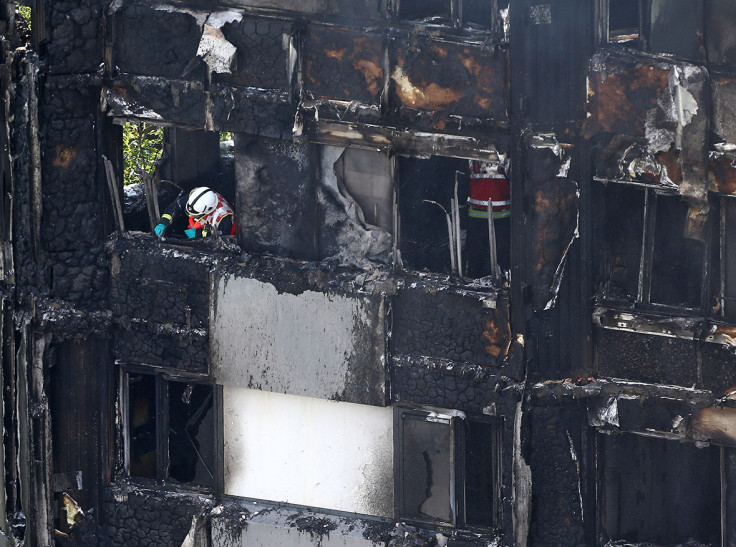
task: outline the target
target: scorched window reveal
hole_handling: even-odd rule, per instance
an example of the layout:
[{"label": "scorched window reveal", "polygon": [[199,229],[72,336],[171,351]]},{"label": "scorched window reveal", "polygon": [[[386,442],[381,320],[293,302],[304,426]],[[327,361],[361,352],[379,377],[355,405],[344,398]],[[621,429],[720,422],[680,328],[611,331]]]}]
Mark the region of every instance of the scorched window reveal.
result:
[{"label": "scorched window reveal", "polygon": [[501,465],[501,438],[500,419],[489,417],[469,417],[459,412],[451,414],[397,407],[395,411],[394,445],[395,493],[396,517],[412,521],[468,527],[492,528],[498,524],[500,505]]},{"label": "scorched window reveal", "polygon": [[212,487],[216,486],[215,429],[213,402],[213,387],[200,380],[175,378],[163,372],[127,367],[121,370],[121,406],[124,423],[125,469],[129,476],[154,479],[171,479],[183,483]]}]

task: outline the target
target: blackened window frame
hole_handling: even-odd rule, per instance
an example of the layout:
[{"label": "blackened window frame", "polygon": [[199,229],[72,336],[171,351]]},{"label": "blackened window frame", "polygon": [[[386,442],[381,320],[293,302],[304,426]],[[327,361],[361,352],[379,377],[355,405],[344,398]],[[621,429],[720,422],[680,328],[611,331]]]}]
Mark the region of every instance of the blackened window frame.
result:
[{"label": "blackened window frame", "polygon": [[[712,271],[712,241],[714,226],[720,220],[715,217],[712,207],[708,215],[703,254],[703,266],[700,273],[700,293],[697,306],[671,304],[652,301],[651,292],[654,263],[657,253],[655,246],[657,215],[657,197],[679,197],[678,191],[672,190],[634,181],[602,179],[595,176],[594,184],[602,185],[604,192],[607,185],[619,185],[641,190],[644,194],[642,198],[644,203],[643,214],[641,221],[642,231],[642,239],[639,243],[639,259],[637,293],[633,295],[634,301],[630,306],[638,310],[647,312],[714,317],[720,318],[710,304],[717,294],[713,294],[711,281],[716,272]],[[600,280],[604,287],[599,294],[603,307],[617,309],[624,303],[621,298],[612,297],[609,292],[610,272],[601,272],[605,276]],[[711,192],[709,198],[714,200]]]},{"label": "blackened window frame", "polygon": [[[154,480],[199,492],[222,492],[223,477],[222,468],[222,442],[221,389],[206,375],[167,370],[162,368],[138,363],[125,363],[118,366],[118,403],[121,418],[118,436],[122,451],[122,460],[119,467],[121,476],[131,480],[144,482]],[[169,405],[170,401],[168,387],[169,383],[190,384],[209,387],[211,391],[212,402],[208,411],[212,416],[213,437],[210,474],[212,479],[206,484],[194,482],[184,482],[170,477],[169,432]],[[156,477],[148,477],[131,474],[131,464],[130,459],[131,447],[130,398],[130,379],[131,375],[143,375],[153,377],[155,385],[154,408],[156,419],[155,449],[156,453]]]},{"label": "blackened window frame", "polygon": [[[502,478],[502,417],[470,414],[450,410],[421,408],[397,405],[394,408],[394,518],[414,525],[446,527],[484,532],[498,529],[501,523]],[[446,520],[412,516],[405,506],[406,502],[403,492],[409,481],[404,463],[405,444],[404,424],[405,416],[415,420],[435,423],[439,427],[447,427],[450,439],[449,452],[450,465],[449,474],[451,478],[447,501],[451,508],[452,514],[450,519]],[[467,481],[474,478],[467,468],[468,437],[467,426],[471,422],[488,427],[490,431],[493,456],[489,463],[493,477],[490,508],[490,525],[469,522],[467,511]]]},{"label": "blackened window frame", "polygon": [[[429,14],[424,19],[406,18],[402,13],[401,2],[409,0],[395,0],[392,5],[392,16],[394,21],[401,24],[428,25],[453,29],[472,29],[485,32],[497,31],[499,36],[503,36],[504,21],[501,15],[501,9],[508,9],[508,0],[488,0],[489,18],[489,24],[486,25],[469,21],[468,14],[464,12],[464,2],[469,0],[443,0],[449,11],[448,19],[439,21],[433,20],[427,21],[433,15]],[[414,0],[421,4],[423,0]]]}]

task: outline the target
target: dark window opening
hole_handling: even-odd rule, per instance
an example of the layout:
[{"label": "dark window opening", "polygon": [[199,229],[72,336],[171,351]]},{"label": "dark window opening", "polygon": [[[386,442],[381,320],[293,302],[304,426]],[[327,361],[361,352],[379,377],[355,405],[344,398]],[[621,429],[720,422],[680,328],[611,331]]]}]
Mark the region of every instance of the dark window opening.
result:
[{"label": "dark window opening", "polygon": [[496,526],[500,495],[500,429],[496,420],[480,420],[420,410],[397,409],[397,504],[398,518],[421,522],[490,528]]},{"label": "dark window opening", "polygon": [[600,246],[596,248],[603,299],[643,307],[660,305],[699,310],[704,303],[703,281],[708,254],[705,243],[687,234],[688,205],[680,196],[659,194],[652,189],[622,184],[610,184],[595,190],[596,201],[602,212],[598,226]]},{"label": "dark window opening", "polygon": [[[503,163],[499,161],[483,161],[436,157],[425,159],[401,157],[398,162],[400,230],[399,245],[404,267],[444,274],[455,273],[463,277],[476,278],[493,276],[510,268],[510,201],[508,181],[505,177]],[[487,199],[493,193],[492,222],[489,226]],[[494,269],[494,261],[498,267]]]},{"label": "dark window opening", "polygon": [[467,479],[465,483],[465,494],[466,524],[471,526],[488,527],[494,527],[498,521],[501,477],[500,476],[500,431],[496,423],[468,420],[465,424],[465,475]]},{"label": "dark window opening", "polygon": [[215,470],[213,392],[212,386],[199,383],[172,380],[160,375],[129,372],[127,376],[127,433],[129,476],[156,479],[171,479],[183,483],[210,486],[215,486]]},{"label": "dark window opening", "polygon": [[602,455],[601,480],[602,495],[599,499],[599,515],[606,540],[641,542],[663,545],[685,544],[693,540],[704,544],[720,545],[721,486],[720,481],[720,449],[716,447],[697,448],[694,444],[682,443],[628,434],[600,436]]},{"label": "dark window opening", "polygon": [[451,19],[451,0],[400,0],[399,5],[399,18],[408,21],[427,21],[444,23],[448,23]]},{"label": "dark window opening", "polygon": [[711,293],[714,297],[712,304],[713,308],[717,315],[730,319],[736,319],[736,202],[733,198],[724,196],[711,202],[718,220],[717,225],[712,231],[711,244],[711,254],[712,260],[710,281]]},{"label": "dark window opening", "polygon": [[[488,28],[493,27],[494,15],[494,3],[487,0],[463,0],[462,5],[462,16],[463,22],[473,26],[478,26]],[[499,4],[498,9],[504,9]]]},{"label": "dark window opening", "polygon": [[639,0],[609,0],[608,5],[608,41],[612,43],[627,43],[627,45],[634,45],[640,39],[641,19],[641,12]]},{"label": "dark window opening", "polygon": [[688,206],[681,198],[674,196],[655,196],[656,204],[654,232],[651,237],[653,247],[652,278],[650,284],[650,302],[694,308],[698,307],[701,301],[701,288],[704,259],[704,243],[686,236],[686,221],[688,213]]},{"label": "dark window opening", "polygon": [[142,374],[130,374],[128,380],[129,440],[130,452],[129,456],[131,476],[157,478],[157,452],[156,433],[157,429],[156,398],[156,387],[155,376]]}]

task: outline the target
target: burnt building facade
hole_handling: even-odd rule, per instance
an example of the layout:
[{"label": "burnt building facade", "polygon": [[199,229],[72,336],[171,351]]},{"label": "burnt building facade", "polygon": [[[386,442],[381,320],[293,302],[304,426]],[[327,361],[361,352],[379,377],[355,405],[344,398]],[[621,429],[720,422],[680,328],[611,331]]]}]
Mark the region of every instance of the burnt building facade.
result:
[{"label": "burnt building facade", "polygon": [[[3,471],[0,528],[1,545],[455,545],[736,545],[736,282],[736,32],[736,7],[724,0],[115,0],[2,2],[1,250]],[[192,241],[174,233],[161,240],[152,231],[165,201],[202,184],[213,187],[234,205],[238,234]],[[468,216],[469,162],[502,162],[511,185],[510,238],[496,232],[495,253],[475,245]],[[162,157],[137,185],[122,184],[130,162],[126,123],[162,131]],[[496,254],[511,256],[504,268],[468,269],[472,260],[492,263]]]}]

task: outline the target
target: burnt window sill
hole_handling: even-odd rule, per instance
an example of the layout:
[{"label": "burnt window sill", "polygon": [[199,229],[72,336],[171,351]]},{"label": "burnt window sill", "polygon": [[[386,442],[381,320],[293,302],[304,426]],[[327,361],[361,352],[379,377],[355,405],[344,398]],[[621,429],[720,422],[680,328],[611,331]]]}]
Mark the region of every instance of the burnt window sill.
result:
[{"label": "burnt window sill", "polygon": [[593,311],[593,324],[605,329],[629,332],[641,334],[693,340],[736,348],[736,325],[695,315],[676,315],[669,313],[654,313],[650,311],[624,310],[600,306]]}]

